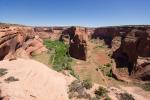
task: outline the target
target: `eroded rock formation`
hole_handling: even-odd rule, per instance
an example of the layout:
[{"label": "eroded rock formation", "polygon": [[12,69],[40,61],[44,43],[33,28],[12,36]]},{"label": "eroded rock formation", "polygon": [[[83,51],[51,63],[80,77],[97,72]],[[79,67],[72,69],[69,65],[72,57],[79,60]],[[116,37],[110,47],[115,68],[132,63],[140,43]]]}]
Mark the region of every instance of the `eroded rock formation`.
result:
[{"label": "eroded rock formation", "polygon": [[83,60],[86,60],[87,58],[86,59],[87,55],[87,45],[88,37],[88,33],[86,28],[78,27],[72,27],[67,29],[62,33],[61,40],[62,40],[66,42],[70,42],[68,44],[70,45],[69,50],[70,55],[75,58]]},{"label": "eroded rock formation", "polygon": [[[33,28],[29,27],[12,26],[5,28],[1,28],[0,31],[0,60],[5,59],[16,59],[16,57],[18,57],[29,58],[30,54],[36,52],[40,52],[41,50],[41,52],[46,50],[42,43],[42,41],[37,38],[38,36],[34,33]],[[31,40],[31,42],[30,43],[26,42],[28,41]],[[29,51],[29,47],[30,48],[32,47],[32,51],[31,48]]]},{"label": "eroded rock formation", "polygon": [[[117,66],[122,67],[128,67],[129,75],[135,78],[137,78],[143,80],[150,80],[150,47],[150,36],[149,29],[145,28],[136,28],[134,29],[133,29],[129,32],[125,34],[125,35],[121,37],[121,36],[117,38],[114,38],[113,43],[116,45],[113,45],[113,51],[114,49],[113,57],[115,58],[117,65]],[[115,41],[119,41],[115,43]]]},{"label": "eroded rock formation", "polygon": [[34,32],[38,35],[40,35],[38,36],[42,39],[47,39],[51,38],[53,40],[58,40],[59,39],[61,34],[65,28],[63,27],[34,27]]},{"label": "eroded rock formation", "polygon": [[[150,41],[150,27],[148,26],[118,26],[114,27],[110,27],[96,28],[93,34],[92,33],[92,38],[97,38],[102,39],[104,40],[106,45],[108,45],[108,47],[110,47],[113,53],[113,58],[115,59],[117,68],[118,67],[127,67],[129,72],[129,75],[135,78],[137,78],[143,80],[150,80]],[[117,71],[114,71],[115,74],[118,75]]]}]

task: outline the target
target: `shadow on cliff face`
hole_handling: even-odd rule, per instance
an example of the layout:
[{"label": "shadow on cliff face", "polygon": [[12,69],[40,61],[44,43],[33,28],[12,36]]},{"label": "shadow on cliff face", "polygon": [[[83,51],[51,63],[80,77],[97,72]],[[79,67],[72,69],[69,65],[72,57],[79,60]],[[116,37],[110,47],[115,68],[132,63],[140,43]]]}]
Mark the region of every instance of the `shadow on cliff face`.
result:
[{"label": "shadow on cliff face", "polygon": [[113,47],[111,46],[113,38],[113,34],[114,34],[112,30],[112,32],[108,32],[109,29],[104,29],[98,28],[94,30],[94,32],[91,37],[93,39],[97,39],[104,40],[105,44],[108,45],[109,48]]},{"label": "shadow on cliff face", "polygon": [[150,80],[150,62],[150,31],[149,31],[146,29],[133,29],[123,37],[122,36],[121,43],[121,44],[119,48],[115,51],[114,51],[112,56],[115,60],[116,62],[116,66],[117,68],[122,67],[127,67],[128,69],[129,75],[135,78],[142,80]]},{"label": "shadow on cliff face", "polygon": [[9,46],[5,46],[1,48],[0,49],[0,60],[3,60],[5,56],[9,53],[10,47]]},{"label": "shadow on cliff face", "polygon": [[96,39],[99,38],[100,40],[104,40],[105,44],[109,46],[107,47],[110,48],[112,47],[111,43],[112,44],[113,37],[107,36],[102,36],[96,35],[96,34],[95,32],[92,36],[92,39]]},{"label": "shadow on cliff face", "polygon": [[128,72],[130,76],[131,75],[133,68],[133,63],[129,61],[129,58],[127,54],[125,53],[120,52],[119,48],[117,51],[116,49],[115,53],[114,51],[112,57],[115,61],[116,65],[116,68],[128,68]]},{"label": "shadow on cliff face", "polygon": [[71,57],[82,60],[86,60],[87,58],[87,42],[88,38],[87,38],[88,36],[86,28],[78,27],[71,27],[67,29],[62,32],[62,35],[61,35],[59,40],[64,42],[68,44],[69,46],[69,53]]}]

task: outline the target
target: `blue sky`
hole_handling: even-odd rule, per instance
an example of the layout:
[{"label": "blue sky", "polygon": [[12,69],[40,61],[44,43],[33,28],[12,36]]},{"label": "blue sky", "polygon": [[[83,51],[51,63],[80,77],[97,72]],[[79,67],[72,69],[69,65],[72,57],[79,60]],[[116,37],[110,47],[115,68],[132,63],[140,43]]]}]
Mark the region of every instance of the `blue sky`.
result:
[{"label": "blue sky", "polygon": [[15,23],[28,25],[45,26],[68,26],[72,25],[85,26],[91,26],[95,27],[102,26],[123,25],[132,24],[150,24],[150,0],[0,0],[0,22]]}]

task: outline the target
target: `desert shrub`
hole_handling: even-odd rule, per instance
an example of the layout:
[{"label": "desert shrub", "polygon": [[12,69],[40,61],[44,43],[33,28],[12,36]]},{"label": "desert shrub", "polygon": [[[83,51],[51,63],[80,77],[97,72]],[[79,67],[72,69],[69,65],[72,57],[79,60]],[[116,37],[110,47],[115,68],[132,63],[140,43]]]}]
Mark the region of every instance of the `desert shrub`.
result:
[{"label": "desert shrub", "polygon": [[140,87],[146,91],[150,91],[150,83],[143,83],[145,84],[141,84]]},{"label": "desert shrub", "polygon": [[107,63],[109,64],[105,64],[101,66],[99,66],[99,68],[103,74],[109,77],[113,77],[112,71],[111,64]]},{"label": "desert shrub", "polygon": [[109,63],[108,63],[103,66],[110,67],[111,67],[111,64]]},{"label": "desert shrub", "polygon": [[96,97],[92,99],[95,100],[102,100],[100,99],[105,100],[111,100],[111,99],[108,95],[107,93],[109,92],[106,90],[106,88],[100,86],[96,91],[95,89],[95,93]]},{"label": "desert shrub", "polygon": [[78,98],[85,98],[88,99],[86,98],[90,99],[91,97],[86,91],[85,87],[83,86],[81,81],[80,80],[76,80],[74,81],[69,85],[69,89],[68,94],[69,94],[69,98],[77,97]]},{"label": "desert shrub", "polygon": [[105,88],[100,86],[96,91],[95,89],[95,93],[96,95],[101,97],[102,96],[106,96],[106,95],[108,92]]},{"label": "desert shrub", "polygon": [[8,73],[7,70],[8,69],[2,68],[0,68],[0,77]]},{"label": "desert shrub", "polygon": [[113,55],[109,54],[107,55],[110,57]]},{"label": "desert shrub", "polygon": [[96,68],[96,72],[97,71],[100,69]]},{"label": "desert shrub", "polygon": [[113,77],[112,70],[111,70],[107,72],[106,75],[106,76],[111,77]]},{"label": "desert shrub", "polygon": [[87,79],[82,81],[82,85],[87,89],[93,88],[92,87],[92,83],[90,79]]},{"label": "desert shrub", "polygon": [[76,74],[72,68],[70,71],[70,75],[71,75],[77,78],[78,79],[79,79],[79,75]]},{"label": "desert shrub", "polygon": [[131,94],[127,93],[121,93],[120,96],[120,100],[135,100]]},{"label": "desert shrub", "polygon": [[10,82],[19,81],[19,79],[14,77],[15,76],[11,76],[5,79],[6,82]]}]

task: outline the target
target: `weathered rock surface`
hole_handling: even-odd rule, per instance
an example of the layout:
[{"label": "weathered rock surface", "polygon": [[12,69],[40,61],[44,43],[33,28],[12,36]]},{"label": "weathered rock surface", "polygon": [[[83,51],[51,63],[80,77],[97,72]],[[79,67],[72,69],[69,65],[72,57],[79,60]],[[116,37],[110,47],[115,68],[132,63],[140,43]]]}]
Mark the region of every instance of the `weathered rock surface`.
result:
[{"label": "weathered rock surface", "polygon": [[[108,27],[96,28],[93,34],[92,33],[92,38],[97,38],[102,39],[104,40],[106,45],[111,48],[113,53],[113,57],[115,58],[117,68],[118,67],[127,67],[129,72],[129,75],[135,78],[137,78],[143,80],[150,80],[150,73],[149,69],[150,59],[149,61],[150,55],[150,26],[144,26],[140,25],[142,26],[124,26]],[[115,77],[119,77],[121,78],[119,74],[114,71],[114,75],[119,75]],[[118,69],[116,68],[115,68],[116,70]],[[124,77],[125,76],[121,77],[124,78]]]},{"label": "weathered rock surface", "polygon": [[[36,52],[40,53],[41,52],[46,50],[47,49],[43,46],[42,42],[34,32],[33,28],[29,27],[12,26],[5,28],[1,28],[0,31],[0,60],[7,59],[14,59],[16,57],[20,57],[18,56],[25,58],[29,58],[30,55],[29,54]],[[25,43],[29,40],[31,40],[31,43]],[[32,47],[34,49],[30,50],[32,49],[28,49]]]},{"label": "weathered rock surface", "polygon": [[86,60],[87,58],[86,59],[87,55],[87,47],[88,35],[87,30],[86,28],[76,27],[73,27],[69,28],[62,33],[61,40],[69,42],[68,44],[70,45],[69,50],[70,55],[75,58],[83,60]]},{"label": "weathered rock surface", "polygon": [[[66,76],[53,70],[42,64],[33,60],[25,59],[27,60],[22,59],[18,59],[16,60],[10,61],[6,60],[0,61],[0,69],[6,69],[7,74],[6,72],[0,79],[1,83],[0,84],[1,89],[0,87],[1,92],[0,95],[2,100],[69,100],[67,92],[68,86],[73,80],[74,82],[74,78],[70,76]],[[9,78],[9,77],[13,77],[12,80],[5,80]]]},{"label": "weathered rock surface", "polygon": [[49,39],[50,38],[54,40],[58,40],[59,39],[62,32],[65,28],[61,27],[36,27],[35,26],[34,31],[37,35],[40,35],[38,36],[42,39]]},{"label": "weathered rock surface", "polygon": [[[119,49],[114,50],[115,51],[113,55],[116,60],[116,61],[121,68],[121,66],[128,67],[129,73],[132,77],[139,78],[142,80],[150,80],[150,48],[150,34],[147,28],[143,28],[141,29],[134,29],[124,35],[119,41],[121,40],[121,42],[118,42],[113,47],[113,49],[117,47]],[[117,41],[117,39],[114,39],[114,41]],[[120,46],[119,48],[118,46]]]}]

